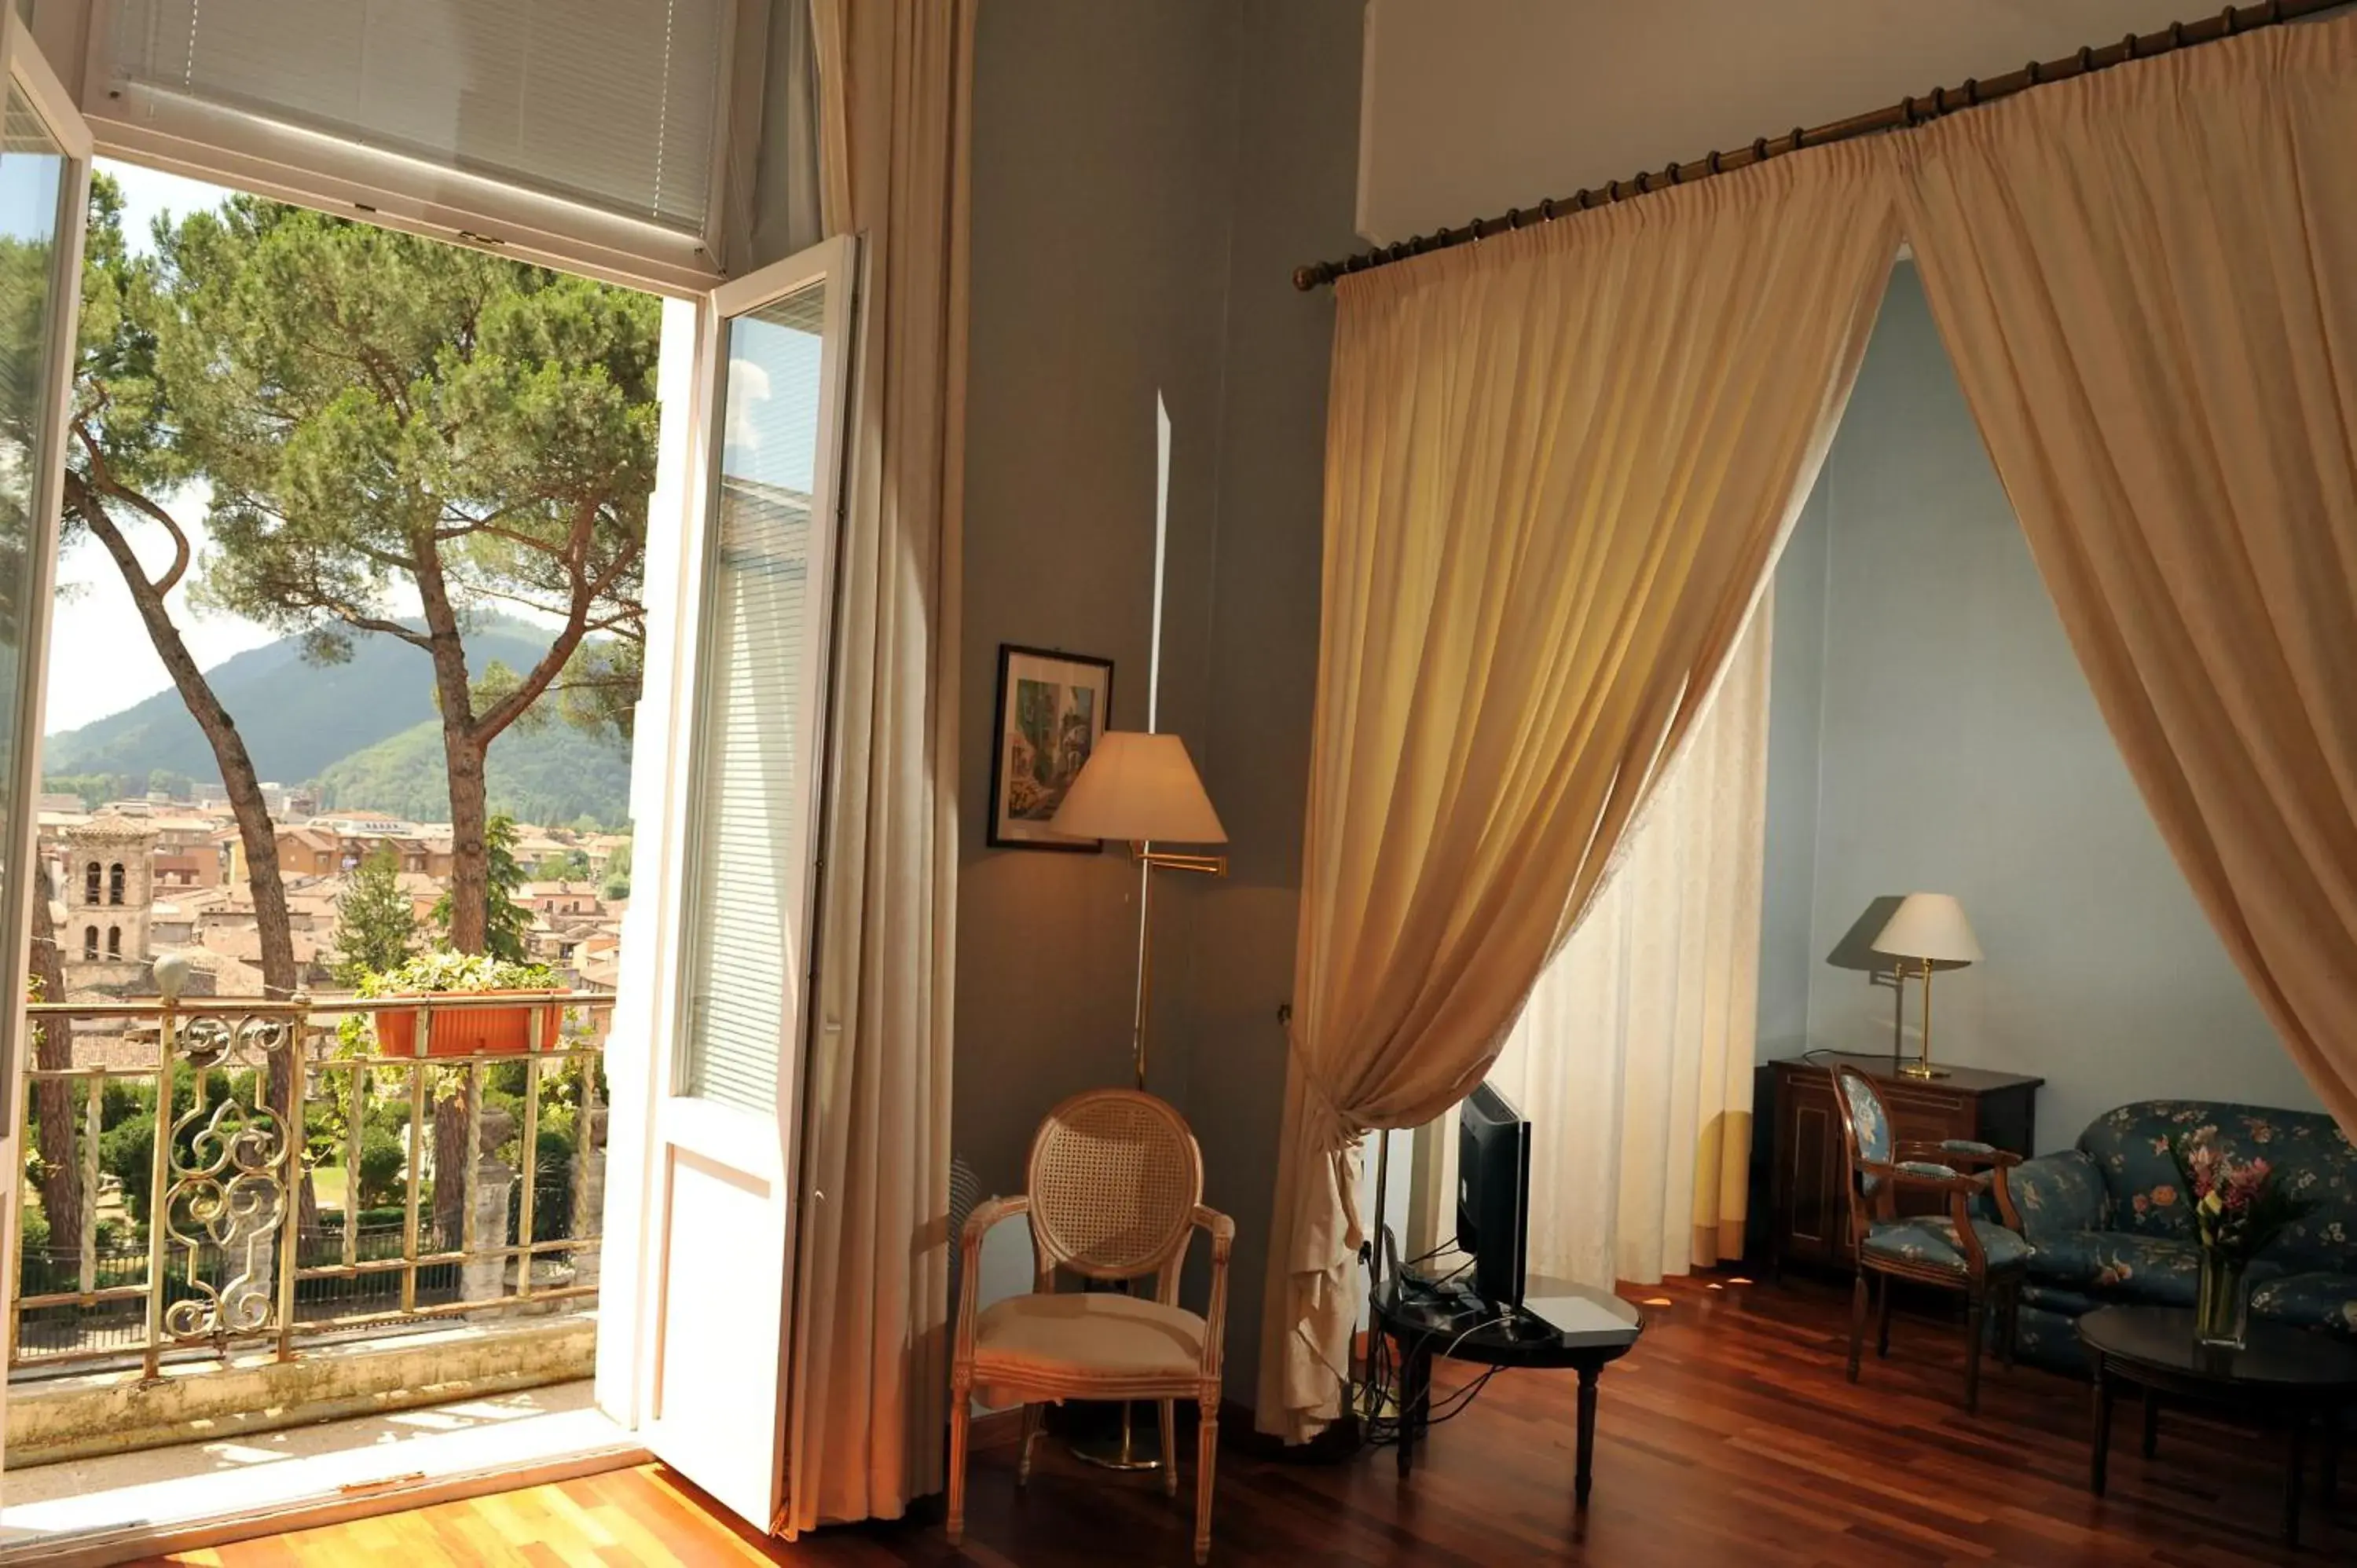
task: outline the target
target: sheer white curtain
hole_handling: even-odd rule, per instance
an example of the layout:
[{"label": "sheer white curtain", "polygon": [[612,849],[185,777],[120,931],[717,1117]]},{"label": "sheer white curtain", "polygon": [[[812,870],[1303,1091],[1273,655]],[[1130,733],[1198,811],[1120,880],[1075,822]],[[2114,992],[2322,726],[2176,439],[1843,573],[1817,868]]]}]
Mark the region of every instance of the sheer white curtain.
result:
[{"label": "sheer white curtain", "polygon": [[[1584,922],[1544,972],[1488,1078],[1534,1123],[1528,1258],[1531,1271],[1609,1290],[1617,1280],[1648,1283],[1741,1254],[1746,1212],[1764,838],[1770,609],[1764,598],[1686,746],[1667,771]],[[1419,1253],[1453,1235],[1457,1151],[1454,1111],[1426,1128],[1409,1243]]]}]

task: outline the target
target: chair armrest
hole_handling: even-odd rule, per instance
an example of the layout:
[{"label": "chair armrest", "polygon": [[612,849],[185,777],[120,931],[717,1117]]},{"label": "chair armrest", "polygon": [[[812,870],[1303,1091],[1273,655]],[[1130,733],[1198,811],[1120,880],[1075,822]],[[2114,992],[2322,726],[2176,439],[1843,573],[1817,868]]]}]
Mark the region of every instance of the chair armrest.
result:
[{"label": "chair armrest", "polygon": [[1987,1173],[1964,1174],[1946,1165],[1913,1160],[1887,1164],[1859,1161],[1857,1167],[1861,1173],[1889,1180],[1898,1186],[1927,1190],[1976,1195],[1987,1189],[1991,1178]]},{"label": "chair armrest", "polygon": [[2021,1156],[1980,1141],[1959,1139],[1904,1144],[1899,1146],[1898,1155],[1901,1160],[1921,1160],[1948,1165],[1964,1171],[2017,1165],[2023,1162]]},{"label": "chair armrest", "polygon": [[953,1386],[970,1382],[975,1324],[979,1310],[979,1266],[981,1248],[987,1231],[999,1221],[1029,1213],[1030,1204],[1028,1195],[991,1198],[971,1212],[961,1237],[961,1290],[952,1370]]},{"label": "chair armrest", "polygon": [[1202,1379],[1216,1391],[1222,1375],[1229,1267],[1235,1230],[1234,1221],[1226,1215],[1198,1203],[1192,1211],[1191,1224],[1210,1235],[1211,1275],[1211,1298],[1205,1318],[1206,1328],[1201,1364]]}]

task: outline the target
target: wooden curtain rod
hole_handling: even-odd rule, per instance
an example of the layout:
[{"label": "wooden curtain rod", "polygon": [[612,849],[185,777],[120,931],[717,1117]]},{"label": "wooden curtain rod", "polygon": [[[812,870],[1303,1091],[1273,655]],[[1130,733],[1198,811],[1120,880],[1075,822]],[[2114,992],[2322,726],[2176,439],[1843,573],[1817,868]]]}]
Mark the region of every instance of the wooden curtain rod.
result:
[{"label": "wooden curtain rod", "polygon": [[2216,16],[2140,37],[2132,33],[2115,45],[2082,48],[2072,56],[2046,63],[2035,62],[1999,78],[1976,80],[1813,128],[1797,127],[1781,137],[1760,137],[1746,147],[1647,172],[1593,189],[1582,188],[1570,198],[1544,199],[1535,209],[1520,209],[1342,258],[1297,267],[1293,274],[1296,289],[1307,292],[1348,274],[1518,230],[1522,227],[1732,171],[1801,149],[1919,124],[2032,88],[2339,7],[2350,0],[2273,0],[2246,7],[2227,6]]}]

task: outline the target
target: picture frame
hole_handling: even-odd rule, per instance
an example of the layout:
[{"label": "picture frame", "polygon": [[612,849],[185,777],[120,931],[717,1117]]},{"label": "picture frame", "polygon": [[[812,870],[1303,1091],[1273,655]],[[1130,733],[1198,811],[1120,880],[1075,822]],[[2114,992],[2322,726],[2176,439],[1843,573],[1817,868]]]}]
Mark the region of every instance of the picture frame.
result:
[{"label": "picture frame", "polygon": [[1103,842],[1056,833],[1049,824],[1066,792],[1109,725],[1114,663],[1108,659],[1003,642],[999,653],[986,842],[990,847],[1101,854]]}]

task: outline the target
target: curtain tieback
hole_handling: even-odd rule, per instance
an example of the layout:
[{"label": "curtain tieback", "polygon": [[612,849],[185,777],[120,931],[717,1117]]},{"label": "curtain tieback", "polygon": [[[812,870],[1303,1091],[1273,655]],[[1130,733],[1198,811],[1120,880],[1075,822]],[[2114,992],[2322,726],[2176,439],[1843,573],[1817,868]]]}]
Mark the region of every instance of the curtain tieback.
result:
[{"label": "curtain tieback", "polygon": [[1331,1155],[1347,1147],[1365,1131],[1364,1127],[1341,1109],[1308,1058],[1297,1024],[1288,1020],[1286,1026],[1286,1050],[1306,1091],[1322,1154]]}]

